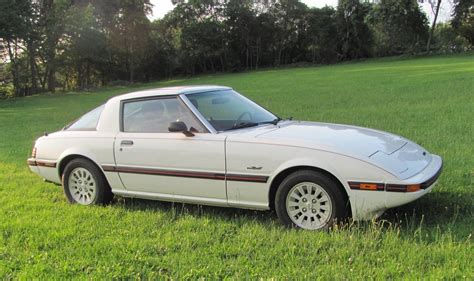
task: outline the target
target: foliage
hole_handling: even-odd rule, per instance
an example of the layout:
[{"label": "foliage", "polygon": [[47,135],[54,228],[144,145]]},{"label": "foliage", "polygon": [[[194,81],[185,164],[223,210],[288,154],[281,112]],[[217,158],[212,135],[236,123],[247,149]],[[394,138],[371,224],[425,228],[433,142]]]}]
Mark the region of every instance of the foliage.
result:
[{"label": "foliage", "polygon": [[416,0],[381,0],[378,5],[375,5],[370,14],[369,20],[375,39],[375,54],[379,56],[394,55],[398,55],[408,53],[416,53],[421,51],[425,46],[426,41],[428,37],[428,21],[425,15],[421,10]]},{"label": "foliage", "polygon": [[455,30],[450,23],[442,23],[437,26],[434,36],[435,43],[435,47],[441,52],[446,53],[451,53],[469,51],[471,47],[470,43],[468,42],[466,38],[458,34]]},{"label": "foliage", "polygon": [[305,42],[309,52],[309,60],[314,63],[332,63],[338,61],[338,53],[337,49],[338,39],[334,34],[337,34],[337,29],[338,27],[335,20],[336,16],[336,11],[330,7],[325,7],[321,9],[315,8],[308,11],[306,17],[307,33],[306,38],[307,42]]},{"label": "foliage", "polygon": [[458,0],[454,10],[454,17],[451,23],[458,33],[460,35],[467,39],[470,42],[471,46],[474,45],[474,0]]},{"label": "foliage", "polygon": [[[4,59],[10,67],[11,80],[2,83],[13,83],[16,96],[23,96],[46,91],[80,89],[89,89],[106,85],[116,81],[141,82],[171,77],[177,75],[195,75],[201,73],[229,72],[304,63],[325,64],[370,57],[422,53],[428,37],[428,23],[415,0],[389,0],[375,1],[341,0],[336,8],[309,8],[298,0],[176,0],[174,9],[163,18],[152,22],[148,19],[152,6],[149,0],[72,1],[68,0],[0,0],[0,48]],[[472,49],[472,0],[460,0],[456,6],[452,30],[471,43],[455,49],[445,39],[449,38],[446,27],[440,34],[444,40],[437,40],[436,49],[444,52]],[[456,46],[462,42],[456,39]]]},{"label": "foliage", "polygon": [[355,59],[369,57],[371,53],[373,39],[365,19],[369,12],[371,6],[358,0],[340,0],[337,10],[336,21],[339,38],[338,45],[341,58],[345,60],[348,59]]},{"label": "foliage", "polygon": [[[195,78],[95,91],[91,94],[73,92],[62,95],[48,95],[0,101],[0,234],[0,279],[204,279],[353,280],[420,279],[473,280],[474,170],[474,123],[472,119],[474,92],[474,54],[409,59],[380,59],[330,66],[299,68],[231,74],[199,76]],[[439,182],[432,192],[410,204],[391,210],[378,220],[365,223],[355,223],[345,228],[326,232],[295,231],[282,228],[274,213],[179,204],[133,199],[118,199],[110,206],[87,207],[68,204],[60,187],[45,182],[28,170],[24,160],[30,155],[34,139],[48,132],[56,130],[113,96],[135,90],[185,84],[218,84],[231,86],[282,117],[293,116],[297,119],[351,124],[384,130],[407,137],[424,146],[428,151],[441,155],[445,163]]]}]

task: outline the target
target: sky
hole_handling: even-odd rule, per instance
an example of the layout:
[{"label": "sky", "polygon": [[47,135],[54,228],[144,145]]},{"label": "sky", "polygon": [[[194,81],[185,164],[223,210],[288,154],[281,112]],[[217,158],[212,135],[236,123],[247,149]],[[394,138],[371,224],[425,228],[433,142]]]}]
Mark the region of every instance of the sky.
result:
[{"label": "sky", "polygon": [[[173,4],[172,6],[171,0],[151,0],[150,2],[154,5],[153,10],[153,15],[149,18],[154,19],[162,18],[167,12],[173,9]],[[446,21],[450,19],[452,0],[443,1],[440,9],[439,17],[439,21]],[[310,7],[323,7],[327,5],[330,6],[337,6],[338,0],[303,0],[301,1]],[[425,2],[421,5],[431,21],[433,16],[430,6],[427,1],[422,1]]]}]

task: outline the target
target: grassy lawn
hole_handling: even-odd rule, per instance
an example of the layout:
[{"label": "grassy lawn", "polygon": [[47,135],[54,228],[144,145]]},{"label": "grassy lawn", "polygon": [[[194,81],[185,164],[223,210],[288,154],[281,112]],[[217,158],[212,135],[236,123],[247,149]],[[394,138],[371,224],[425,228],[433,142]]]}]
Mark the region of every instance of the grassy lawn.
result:
[{"label": "grassy lawn", "polygon": [[[272,70],[236,74],[208,76],[141,85],[133,88],[112,88],[89,93],[72,93],[38,96],[0,102],[0,279],[37,277],[44,278],[157,278],[170,277],[176,279],[206,277],[212,279],[229,277],[242,278],[354,279],[373,278],[474,279],[474,111],[474,54],[397,60],[387,59],[320,67]],[[292,116],[297,119],[353,124],[389,131],[411,139],[444,158],[445,168],[439,184],[432,193],[411,204],[391,210],[375,221],[354,224],[346,228],[327,232],[316,232],[289,230],[281,227],[274,213],[167,203],[143,200],[119,199],[108,207],[83,207],[68,204],[60,187],[46,183],[28,170],[25,160],[29,156],[34,140],[44,132],[58,130],[67,123],[113,96],[138,89],[183,84],[215,84],[231,86],[283,117]]]}]

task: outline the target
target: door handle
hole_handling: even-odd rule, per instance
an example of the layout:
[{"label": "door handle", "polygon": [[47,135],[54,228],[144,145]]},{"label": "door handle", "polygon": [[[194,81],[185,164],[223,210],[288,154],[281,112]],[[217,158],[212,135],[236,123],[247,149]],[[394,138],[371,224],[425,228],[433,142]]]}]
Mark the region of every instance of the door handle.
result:
[{"label": "door handle", "polygon": [[134,144],[135,143],[131,140],[122,140],[121,143],[122,146],[130,146]]}]

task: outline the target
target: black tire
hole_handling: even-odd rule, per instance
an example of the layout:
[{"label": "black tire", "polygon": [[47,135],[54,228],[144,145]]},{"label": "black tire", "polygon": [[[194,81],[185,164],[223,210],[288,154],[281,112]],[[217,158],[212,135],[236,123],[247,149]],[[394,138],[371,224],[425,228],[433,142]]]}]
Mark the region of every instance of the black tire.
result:
[{"label": "black tire", "polygon": [[309,182],[317,184],[326,192],[329,197],[332,208],[332,211],[327,223],[317,229],[329,229],[337,222],[342,221],[347,218],[347,203],[338,183],[334,182],[331,178],[320,172],[309,170],[300,170],[288,175],[280,184],[276,193],[275,200],[275,209],[278,217],[283,225],[294,228],[304,228],[295,224],[288,213],[286,206],[286,201],[288,194],[293,187],[300,183]]},{"label": "black tire", "polygon": [[[88,160],[83,158],[77,158],[70,161],[66,166],[62,175],[62,184],[64,192],[66,197],[70,203],[74,204],[78,203],[86,205],[102,205],[111,202],[113,198],[113,194],[109,185],[103,174],[95,164]],[[69,186],[69,179],[71,176],[73,171],[78,168],[86,169],[90,174],[95,182],[95,196],[86,204],[79,202],[75,199],[71,193],[71,190]]]}]

